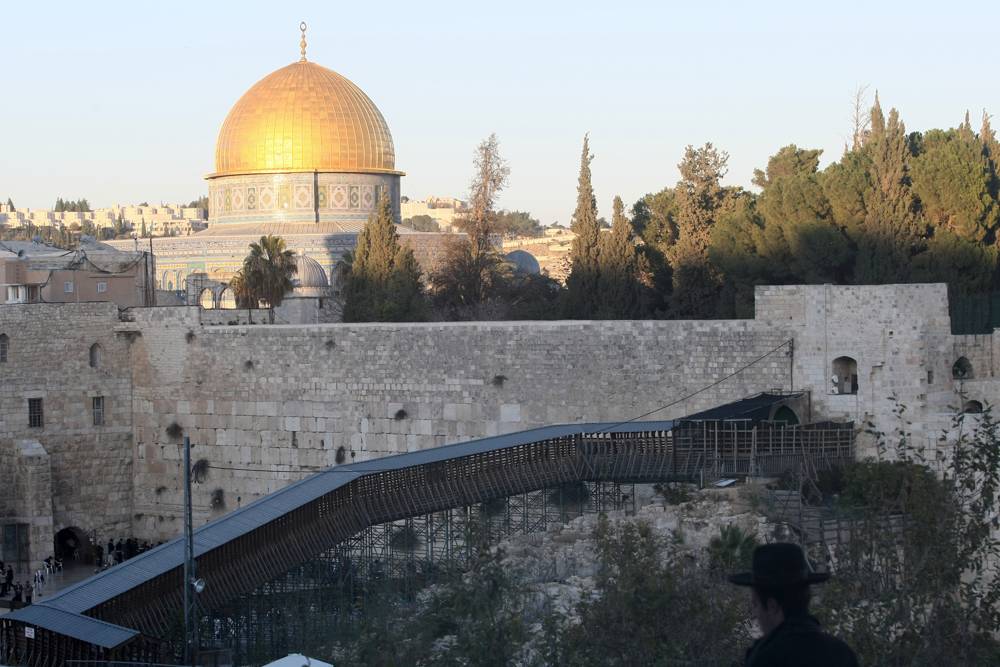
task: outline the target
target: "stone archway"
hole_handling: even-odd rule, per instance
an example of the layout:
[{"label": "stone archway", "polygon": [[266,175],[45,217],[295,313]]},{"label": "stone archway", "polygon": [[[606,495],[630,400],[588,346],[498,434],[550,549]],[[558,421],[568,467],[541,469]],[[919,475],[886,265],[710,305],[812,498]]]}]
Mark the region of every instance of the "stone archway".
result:
[{"label": "stone archway", "polygon": [[65,563],[88,563],[94,560],[90,540],[85,531],[75,526],[71,526],[62,529],[55,534],[54,555]]},{"label": "stone archway", "polygon": [[797,415],[793,409],[786,405],[783,405],[778,407],[771,418],[771,421],[776,422],[780,422],[787,426],[799,425],[800,421]]}]

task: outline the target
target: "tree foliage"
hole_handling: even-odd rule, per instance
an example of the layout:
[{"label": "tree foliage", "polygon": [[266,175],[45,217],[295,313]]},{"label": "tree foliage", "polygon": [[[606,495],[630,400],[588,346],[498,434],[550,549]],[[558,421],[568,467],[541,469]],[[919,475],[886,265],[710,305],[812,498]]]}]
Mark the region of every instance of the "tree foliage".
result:
[{"label": "tree foliage", "polygon": [[578,179],[576,208],[572,217],[571,228],[576,235],[573,241],[570,253],[570,272],[566,280],[565,311],[566,316],[573,319],[588,319],[597,316],[598,307],[594,296],[598,293],[600,270],[600,227],[598,221],[596,200],[592,184],[591,163],[593,159],[589,146],[589,135],[584,136]]},{"label": "tree foliage", "polygon": [[263,303],[269,308],[273,320],[273,309],[280,306],[286,294],[293,289],[292,279],[297,271],[293,251],[287,249],[283,238],[273,235],[261,236],[259,241],[250,244],[248,253],[239,272],[231,283],[236,301],[244,307],[257,307]]},{"label": "tree foliage", "polygon": [[417,215],[404,219],[401,223],[402,226],[421,232],[440,232],[440,228],[436,220],[432,217],[428,215]]},{"label": "tree foliage", "polygon": [[508,179],[510,170],[499,151],[499,145],[496,134],[492,134],[477,147],[474,160],[474,174],[470,189],[470,204],[467,212],[454,221],[467,237],[454,240],[448,245],[443,263],[432,277],[435,304],[451,319],[467,319],[479,317],[502,289],[509,270],[498,249],[496,202]]},{"label": "tree foliage", "polygon": [[90,212],[91,208],[86,198],[82,198],[78,200],[65,200],[60,197],[57,199],[53,209],[56,212]]},{"label": "tree foliage", "polygon": [[344,290],[344,304],[343,317],[345,322],[389,321],[418,321],[426,318],[426,302],[421,281],[421,271],[411,249],[401,245],[395,226],[391,203],[387,194],[383,192],[376,211],[369,218],[360,234],[348,268],[345,263],[346,283]]}]

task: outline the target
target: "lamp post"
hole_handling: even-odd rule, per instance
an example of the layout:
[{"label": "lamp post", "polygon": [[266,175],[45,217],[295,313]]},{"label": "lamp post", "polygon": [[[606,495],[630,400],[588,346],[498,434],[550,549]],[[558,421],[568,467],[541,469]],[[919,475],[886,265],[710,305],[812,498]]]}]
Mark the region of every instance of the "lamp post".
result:
[{"label": "lamp post", "polygon": [[191,482],[190,437],[184,436],[184,486],[185,490],[184,505],[184,550],[183,589],[184,625],[184,665],[193,665],[197,650],[198,638],[197,629],[194,616],[197,596],[204,590],[205,584],[204,579],[196,579],[196,563],[194,557]]}]

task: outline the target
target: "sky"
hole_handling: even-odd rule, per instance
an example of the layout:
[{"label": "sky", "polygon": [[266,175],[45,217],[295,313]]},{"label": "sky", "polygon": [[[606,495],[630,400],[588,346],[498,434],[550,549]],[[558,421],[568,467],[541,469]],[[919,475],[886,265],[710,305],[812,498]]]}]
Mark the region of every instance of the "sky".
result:
[{"label": "sky", "polygon": [[630,205],[645,194],[675,184],[685,145],[711,142],[731,155],[726,183],[750,187],[751,174],[784,144],[824,149],[822,166],[838,158],[850,133],[852,97],[860,85],[878,91],[884,108],[897,107],[909,131],[956,125],[968,109],[977,128],[983,109],[1000,115],[996,37],[1000,23],[1000,2],[741,2],[523,1],[483,2],[312,1],[30,2],[0,1],[0,87],[0,198],[11,197],[17,207],[49,208],[57,198],[87,198],[93,207],[140,202],[186,202],[206,193],[218,130],[231,106],[256,80],[298,59],[299,21],[308,22],[308,58],[354,80],[378,106],[392,131],[405,196],[466,196],[471,177],[474,148],[494,131],[512,173],[499,207],[530,212],[544,223],[568,223],[574,208],[582,138],[590,132],[593,176],[600,214],[609,216],[615,194]]}]

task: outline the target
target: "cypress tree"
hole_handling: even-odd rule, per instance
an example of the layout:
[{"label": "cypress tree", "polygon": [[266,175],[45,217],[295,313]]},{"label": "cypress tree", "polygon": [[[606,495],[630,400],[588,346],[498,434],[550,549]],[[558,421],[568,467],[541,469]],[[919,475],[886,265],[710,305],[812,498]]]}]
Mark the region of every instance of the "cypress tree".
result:
[{"label": "cypress tree", "polygon": [[640,308],[641,284],[639,278],[638,256],[631,223],[625,215],[621,197],[615,196],[613,204],[612,231],[602,236],[599,257],[599,302],[598,316],[603,319],[625,319],[638,317]]},{"label": "cypress tree", "polygon": [[589,136],[585,135],[583,145],[578,182],[578,195],[576,208],[572,218],[571,228],[577,236],[573,241],[570,254],[570,273],[567,279],[567,287],[565,309],[566,316],[572,319],[586,319],[594,317],[597,313],[597,296],[599,287],[600,255],[600,229],[597,217],[596,199],[592,187],[590,164],[593,158],[589,149]]},{"label": "cypress tree", "polygon": [[424,304],[419,269],[410,249],[400,247],[388,194],[383,191],[376,212],[372,214],[359,235],[345,289],[344,322],[381,321],[410,321],[424,317]]},{"label": "cypress tree", "polygon": [[990,122],[990,117],[984,109],[979,137],[982,144],[982,151],[988,162],[991,173],[991,183],[990,190],[991,194],[995,200],[1000,198],[1000,145]]},{"label": "cypress tree", "polygon": [[872,112],[872,134],[864,148],[870,152],[871,162],[870,172],[871,187],[866,197],[866,214],[862,227],[855,269],[855,281],[860,284],[884,284],[908,282],[911,258],[919,248],[919,228],[916,213],[916,203],[910,188],[908,168],[910,153],[909,139],[895,109],[890,110],[888,121],[885,121],[877,97]]}]

